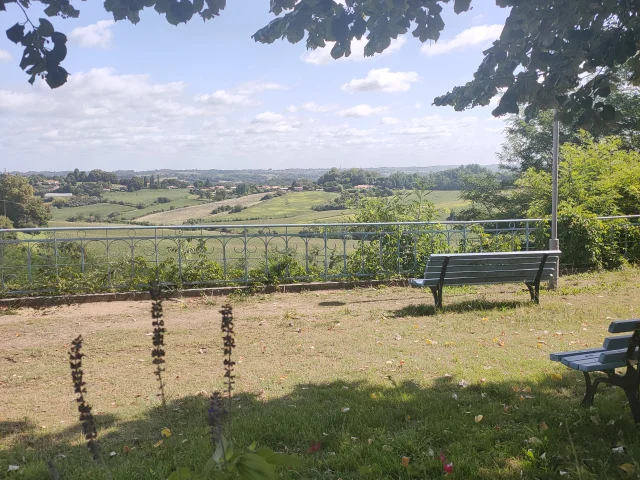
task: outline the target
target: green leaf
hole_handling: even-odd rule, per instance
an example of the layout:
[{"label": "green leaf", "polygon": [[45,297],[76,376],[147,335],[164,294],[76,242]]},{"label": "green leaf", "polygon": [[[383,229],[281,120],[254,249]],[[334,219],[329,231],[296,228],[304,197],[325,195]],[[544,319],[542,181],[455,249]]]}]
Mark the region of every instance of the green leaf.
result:
[{"label": "green leaf", "polygon": [[177,470],[172,473],[168,478],[168,480],[189,480],[193,478],[193,474],[191,470],[189,468],[185,467],[178,467]]},{"label": "green leaf", "polygon": [[249,451],[254,452],[256,451],[257,446],[257,442],[255,441],[254,440],[248,448]]},{"label": "green leaf", "polygon": [[605,121],[611,121],[615,119],[615,117],[616,111],[614,107],[610,105],[605,105],[600,113],[600,117]]},{"label": "green leaf", "polygon": [[15,25],[6,30],[6,34],[8,39],[13,42],[17,44],[17,43],[21,42],[24,37],[24,31],[25,27],[17,23]]},{"label": "green leaf", "polygon": [[58,66],[48,71],[45,77],[46,82],[51,89],[57,88],[63,85],[67,82],[68,73],[63,67]]},{"label": "green leaf", "polygon": [[454,12],[457,14],[468,11],[470,7],[471,0],[455,0],[454,5]]},{"label": "green leaf", "polygon": [[54,32],[54,28],[52,24],[47,20],[43,18],[39,19],[40,24],[37,30],[38,34],[39,34],[44,37],[50,37]]},{"label": "green leaf", "polygon": [[237,471],[243,480],[276,480],[275,470],[276,466],[270,464],[262,457],[256,454],[247,453],[238,457],[236,464]]}]

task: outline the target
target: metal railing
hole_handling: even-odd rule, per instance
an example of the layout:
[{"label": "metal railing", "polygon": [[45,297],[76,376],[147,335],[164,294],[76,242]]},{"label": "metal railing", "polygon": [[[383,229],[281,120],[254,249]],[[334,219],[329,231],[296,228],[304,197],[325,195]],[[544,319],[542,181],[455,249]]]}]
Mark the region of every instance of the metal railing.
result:
[{"label": "metal railing", "polygon": [[[246,225],[145,226],[113,226],[0,230],[0,294],[6,296],[81,292],[133,290],[142,287],[155,277],[168,286],[249,284],[259,282],[316,281],[420,275],[430,253],[528,250],[546,248],[549,232],[548,223],[541,219],[506,219],[508,220],[372,223]],[[631,235],[629,229],[640,228],[639,215],[624,217],[600,217],[604,222],[623,221],[626,228],[616,230],[616,243],[626,256],[636,235]]]}]

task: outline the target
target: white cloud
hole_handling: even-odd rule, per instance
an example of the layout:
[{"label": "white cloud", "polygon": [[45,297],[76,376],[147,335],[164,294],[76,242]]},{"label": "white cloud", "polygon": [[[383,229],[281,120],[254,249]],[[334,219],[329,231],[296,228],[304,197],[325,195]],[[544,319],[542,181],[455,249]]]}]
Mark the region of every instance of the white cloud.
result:
[{"label": "white cloud", "polygon": [[445,54],[455,51],[463,50],[469,47],[480,45],[485,46],[498,38],[502,31],[503,25],[496,24],[492,25],[480,25],[471,27],[457,34],[453,39],[449,40],[440,41],[430,45],[422,45],[421,52],[429,56]]},{"label": "white cloud", "polygon": [[300,109],[308,112],[321,113],[325,113],[333,111],[339,108],[336,104],[328,104],[322,105],[315,102],[307,102],[299,106]]},{"label": "white cloud", "polygon": [[212,105],[225,106],[255,106],[261,104],[258,100],[254,98],[258,94],[266,91],[286,89],[288,87],[275,83],[254,81],[242,83],[229,90],[217,90],[210,94],[199,95],[195,97],[196,101]]},{"label": "white cloud", "polygon": [[437,115],[433,115],[413,119],[405,123],[393,131],[394,134],[409,135],[413,135],[431,139],[442,139],[449,136],[449,142],[451,141],[451,137],[458,136],[462,137],[470,134],[470,129],[475,128],[479,121],[477,117],[468,117],[460,118],[444,117]]},{"label": "white cloud", "polygon": [[223,90],[218,90],[210,94],[199,95],[195,97],[196,101],[213,105],[230,106],[250,106],[259,104],[248,96],[236,94]]},{"label": "white cloud", "polygon": [[285,110],[290,113],[296,113],[298,109],[294,104],[287,106]]},{"label": "white cloud", "polygon": [[392,117],[383,117],[380,123],[384,124],[385,125],[395,125],[400,123],[400,120],[396,118]]},{"label": "white cloud", "polygon": [[318,48],[314,50],[309,50],[302,54],[301,59],[306,62],[317,65],[323,65],[338,61],[364,61],[383,56],[392,54],[400,50],[406,42],[405,36],[400,36],[396,39],[392,39],[390,46],[381,53],[371,57],[364,57],[364,48],[368,41],[366,38],[352,40],[351,45],[351,53],[349,57],[342,57],[336,60],[332,57],[330,52],[333,47],[335,42],[327,42],[326,46],[322,48]]},{"label": "white cloud", "polygon": [[0,49],[0,63],[9,61],[13,58],[12,57],[9,52],[8,52],[4,50]]},{"label": "white cloud", "polygon": [[367,77],[360,79],[353,79],[349,82],[342,85],[342,90],[353,92],[380,91],[385,92],[400,92],[409,90],[412,83],[417,82],[419,78],[417,72],[393,72],[388,68],[373,69],[368,72]]},{"label": "white cloud", "polygon": [[285,117],[282,115],[278,114],[268,111],[256,115],[256,116],[252,121],[252,123],[276,123],[283,120]]},{"label": "white cloud", "polygon": [[94,24],[88,25],[84,27],[77,27],[73,29],[69,36],[69,39],[83,47],[93,47],[106,49],[111,45],[112,37],[113,37],[111,28],[115,22],[112,20],[101,20]]},{"label": "white cloud", "polygon": [[341,116],[346,117],[364,117],[376,114],[381,114],[387,112],[388,108],[386,107],[372,107],[367,104],[361,104],[350,108],[342,110],[337,113]]}]

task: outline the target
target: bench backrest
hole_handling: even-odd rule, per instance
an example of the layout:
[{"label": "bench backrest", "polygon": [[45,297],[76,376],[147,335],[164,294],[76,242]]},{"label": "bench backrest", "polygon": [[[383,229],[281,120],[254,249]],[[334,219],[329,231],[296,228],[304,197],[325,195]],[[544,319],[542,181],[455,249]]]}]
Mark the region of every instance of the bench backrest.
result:
[{"label": "bench backrest", "polygon": [[465,285],[485,283],[501,283],[534,282],[539,274],[539,281],[550,280],[555,274],[556,263],[561,251],[550,251],[496,252],[482,253],[434,254],[430,256],[425,269],[424,278],[427,284],[436,283],[440,280],[444,269],[443,285]]},{"label": "bench backrest", "polygon": [[[625,362],[627,358],[631,340],[634,335],[621,335],[617,336],[604,338],[603,347],[606,350],[600,354],[599,361],[602,363],[608,363]],[[632,320],[614,321],[609,325],[608,331],[611,333],[623,333],[635,331],[640,325],[640,319],[630,319]],[[636,346],[633,353],[633,360],[638,358],[638,346]]]}]

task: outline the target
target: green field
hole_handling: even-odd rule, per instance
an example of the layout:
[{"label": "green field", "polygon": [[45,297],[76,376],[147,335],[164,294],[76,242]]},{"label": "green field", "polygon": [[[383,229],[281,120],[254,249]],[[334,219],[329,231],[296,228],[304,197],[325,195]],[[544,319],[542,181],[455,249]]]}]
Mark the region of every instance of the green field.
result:
[{"label": "green field", "polygon": [[[192,219],[201,219],[202,223],[229,224],[331,223],[351,221],[354,210],[332,210],[319,212],[311,210],[313,206],[331,202],[339,194],[320,191],[302,192],[292,192],[284,196],[262,201],[263,194],[256,194],[220,202],[207,202],[196,198],[185,189],[177,190],[143,190],[136,192],[112,192],[104,194],[105,200],[122,201],[129,205],[100,204],[78,207],[54,209],[51,226],[60,227],[64,226],[69,227],[96,226],[104,223],[68,222],[68,218],[82,214],[87,218],[93,215],[101,215],[104,219],[114,211],[121,212],[121,224],[128,221],[147,222],[153,225],[181,225]],[[465,206],[465,202],[459,199],[459,191],[433,191],[428,197],[440,211],[438,219],[446,219],[452,210],[458,210]],[[211,210],[222,204],[233,205],[240,204],[248,207],[240,213],[222,213],[211,215]],[[167,197],[171,199],[170,203],[160,204],[154,203],[158,197]],[[144,204],[144,208],[135,208],[139,204]]]},{"label": "green field", "polygon": [[158,197],[166,197],[172,200],[191,198],[197,198],[189,194],[189,189],[144,189],[136,192],[108,192],[103,194],[103,198],[106,200],[122,201],[126,203],[136,204],[141,203],[148,205],[152,204]]}]

